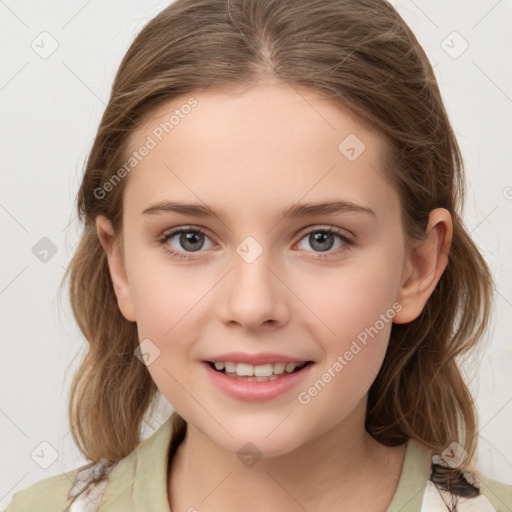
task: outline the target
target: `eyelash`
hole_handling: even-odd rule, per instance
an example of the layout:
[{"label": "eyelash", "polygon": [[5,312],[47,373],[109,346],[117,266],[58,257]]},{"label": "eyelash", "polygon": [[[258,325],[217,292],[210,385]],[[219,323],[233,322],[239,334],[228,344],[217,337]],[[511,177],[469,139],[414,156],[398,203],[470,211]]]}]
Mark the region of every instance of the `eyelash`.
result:
[{"label": "eyelash", "polygon": [[[180,259],[187,260],[195,259],[194,252],[189,253],[185,253],[171,249],[166,243],[171,239],[178,234],[192,232],[201,234],[209,238],[207,233],[200,228],[190,227],[185,226],[176,229],[164,235],[159,241],[160,245],[162,245],[165,251],[173,257]],[[326,259],[333,255],[346,251],[355,243],[349,238],[342,234],[340,230],[332,227],[327,227],[325,228],[316,228],[308,231],[302,234],[301,240],[312,233],[317,233],[317,232],[337,235],[342,240],[344,245],[336,251],[325,254],[317,252],[319,259]]]}]

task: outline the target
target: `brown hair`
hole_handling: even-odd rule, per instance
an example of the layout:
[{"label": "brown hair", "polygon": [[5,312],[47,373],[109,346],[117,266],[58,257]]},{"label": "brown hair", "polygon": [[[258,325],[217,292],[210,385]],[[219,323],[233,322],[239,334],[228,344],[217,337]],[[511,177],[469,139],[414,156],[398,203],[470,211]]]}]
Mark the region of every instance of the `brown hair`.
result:
[{"label": "brown hair", "polygon": [[[77,199],[78,216],[84,224],[83,234],[63,280],[69,275],[71,306],[89,347],[72,383],[69,412],[72,435],[81,452],[91,461],[122,459],[139,444],[142,419],[151,409],[158,391],[146,367],[133,355],[138,343],[136,324],[126,320],[118,309],[105,254],[98,238],[94,219],[101,213],[111,219],[117,234],[121,235],[122,197],[126,178],[101,199],[95,194],[125,162],[131,134],[159,107],[176,97],[213,87],[230,89],[257,84],[263,78],[312,89],[347,108],[380,131],[392,147],[388,176],[401,195],[404,229],[408,237],[423,238],[431,209],[444,206],[452,214],[454,230],[448,266],[418,319],[407,324],[393,325],[386,358],[369,392],[366,428],[381,444],[398,445],[412,437],[439,454],[455,440],[469,453],[459,469],[440,469],[451,488],[456,488],[462,470],[468,468],[476,450],[477,436],[475,405],[456,360],[476,345],[487,327],[491,305],[492,279],[488,267],[465,229],[462,220],[464,178],[461,154],[446,113],[431,65],[413,33],[391,5],[380,0],[177,0],[149,22],[136,37],[121,63],[87,163]],[[182,433],[187,423],[173,412],[174,431]]]}]

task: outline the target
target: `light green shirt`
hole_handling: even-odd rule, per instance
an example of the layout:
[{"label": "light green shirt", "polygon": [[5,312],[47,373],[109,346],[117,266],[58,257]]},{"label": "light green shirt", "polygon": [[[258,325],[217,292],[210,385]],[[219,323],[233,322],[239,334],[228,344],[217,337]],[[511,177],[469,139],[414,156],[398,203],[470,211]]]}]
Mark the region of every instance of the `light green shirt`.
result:
[{"label": "light green shirt", "polygon": [[[24,489],[15,493],[5,512],[86,512],[98,510],[102,512],[170,512],[167,491],[167,473],[169,452],[172,434],[170,417],[166,422],[126,457],[113,466],[103,480],[80,493],[72,505],[68,496],[79,474],[91,474],[84,471],[85,466],[39,481]],[[405,456],[398,485],[387,512],[435,512],[448,510],[439,491],[428,479],[431,465],[431,453],[415,440],[409,440],[406,447]],[[459,500],[458,508],[459,512],[512,512],[512,486],[479,475],[480,491],[481,495],[475,498]],[[199,512],[202,507],[197,502],[196,507]]]}]

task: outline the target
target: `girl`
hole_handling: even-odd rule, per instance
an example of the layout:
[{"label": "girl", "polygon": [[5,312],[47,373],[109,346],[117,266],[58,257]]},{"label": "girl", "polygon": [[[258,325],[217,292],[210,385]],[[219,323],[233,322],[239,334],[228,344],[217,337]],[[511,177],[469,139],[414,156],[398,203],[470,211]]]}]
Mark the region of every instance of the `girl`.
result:
[{"label": "girl", "polygon": [[[512,487],[479,474],[473,462],[478,437],[474,403],[456,362],[481,339],[489,318],[492,284],[489,269],[462,224],[461,213],[464,185],[461,157],[429,61],[409,28],[389,4],[380,0],[177,0],[146,25],[124,57],[88,160],[77,203],[85,231],[68,269],[72,308],[90,348],[73,382],[69,411],[75,442],[91,464],[40,482],[16,494],[6,511],[203,511],[260,510],[363,511],[512,510]],[[150,416],[160,395],[176,410],[149,439],[140,442],[141,423]]]}]

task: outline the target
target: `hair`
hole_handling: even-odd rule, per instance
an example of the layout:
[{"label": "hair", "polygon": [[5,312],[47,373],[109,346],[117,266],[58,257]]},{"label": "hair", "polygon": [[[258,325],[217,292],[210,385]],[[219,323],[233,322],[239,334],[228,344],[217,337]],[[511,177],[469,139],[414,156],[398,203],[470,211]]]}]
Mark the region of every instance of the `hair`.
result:
[{"label": "hair", "polygon": [[[477,443],[477,418],[473,399],[457,360],[477,345],[488,325],[492,303],[493,283],[490,270],[467,231],[462,220],[465,180],[461,155],[429,60],[410,28],[390,4],[382,0],[176,0],[143,27],[121,62],[85,168],[77,199],[77,212],[83,227],[81,238],[60,285],[69,276],[70,300],[74,316],[88,343],[88,350],[72,381],[68,413],[73,437],[82,454],[93,462],[105,458],[112,461],[125,457],[140,443],[143,417],[153,406],[158,390],[147,369],[133,353],[139,345],[136,323],[125,320],[118,307],[105,252],[97,235],[95,217],[104,215],[112,221],[116,235],[122,236],[122,200],[126,177],[101,199],[94,193],[112,178],[128,158],[131,136],[157,109],[177,97],[212,88],[228,90],[256,85],[262,80],[309,88],[353,112],[360,120],[375,128],[389,143],[388,179],[400,194],[403,228],[407,240],[423,239],[431,210],[440,207],[448,209],[453,219],[453,234],[447,267],[418,318],[408,324],[393,324],[384,362],[369,391],[365,427],[378,442],[393,447],[413,438],[438,454],[455,441],[469,454],[458,468],[438,468],[436,479],[448,488],[456,491],[474,456]],[[186,421],[175,410],[171,417],[175,435],[183,434]]]}]

